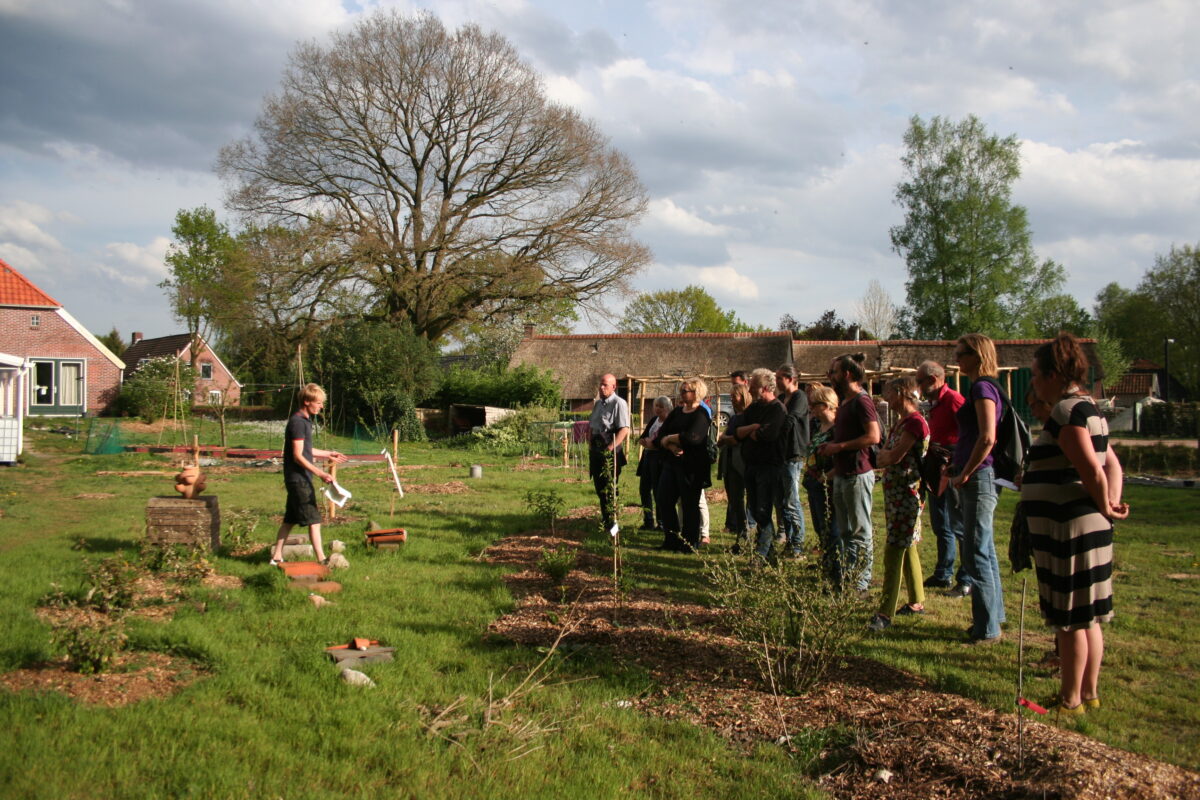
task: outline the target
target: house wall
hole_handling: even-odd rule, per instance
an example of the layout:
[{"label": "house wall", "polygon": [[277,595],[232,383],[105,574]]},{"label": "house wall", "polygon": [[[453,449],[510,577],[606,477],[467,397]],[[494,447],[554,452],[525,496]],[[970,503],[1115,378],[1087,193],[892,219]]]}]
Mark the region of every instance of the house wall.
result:
[{"label": "house wall", "polygon": [[[121,370],[51,308],[20,308],[0,307],[0,344],[7,353],[29,358],[79,359],[85,362],[86,412],[100,413],[115,400],[121,385]],[[31,326],[32,315],[39,316],[39,324],[36,328]]]},{"label": "house wall", "polygon": [[[196,361],[195,367],[197,378],[193,401],[194,405],[209,405],[209,391],[218,390],[222,392],[225,405],[239,405],[241,388],[233,377],[224,367],[221,361],[215,355],[209,346],[205,344]],[[212,363],[212,379],[207,380],[200,377],[202,373],[202,366],[206,363]],[[190,358],[190,348],[181,353],[181,357],[185,359]]]}]

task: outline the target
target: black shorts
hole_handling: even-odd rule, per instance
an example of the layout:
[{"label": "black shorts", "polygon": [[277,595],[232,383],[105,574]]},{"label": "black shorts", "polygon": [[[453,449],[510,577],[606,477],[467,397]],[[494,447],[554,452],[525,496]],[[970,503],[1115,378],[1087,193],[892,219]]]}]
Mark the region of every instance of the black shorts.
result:
[{"label": "black shorts", "polygon": [[322,515],[317,506],[315,493],[311,481],[306,480],[301,482],[285,482],[287,497],[283,521],[286,524],[309,526],[322,523]]}]

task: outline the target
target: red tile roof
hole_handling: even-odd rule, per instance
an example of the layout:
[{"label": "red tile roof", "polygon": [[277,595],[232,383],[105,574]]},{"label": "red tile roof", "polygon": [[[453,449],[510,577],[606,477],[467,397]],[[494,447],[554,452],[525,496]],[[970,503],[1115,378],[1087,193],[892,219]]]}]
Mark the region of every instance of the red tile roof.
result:
[{"label": "red tile roof", "polygon": [[26,278],[0,258],[0,305],[61,308],[61,304],[42,291]]},{"label": "red tile roof", "polygon": [[1110,396],[1121,395],[1136,395],[1142,397],[1151,396],[1155,383],[1155,375],[1151,373],[1127,373],[1113,386],[1105,386],[1105,393]]}]

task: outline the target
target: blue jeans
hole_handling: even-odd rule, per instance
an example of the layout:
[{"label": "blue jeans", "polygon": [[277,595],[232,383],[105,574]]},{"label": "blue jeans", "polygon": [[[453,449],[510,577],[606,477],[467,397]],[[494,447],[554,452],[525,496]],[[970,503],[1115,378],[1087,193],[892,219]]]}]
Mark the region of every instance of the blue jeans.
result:
[{"label": "blue jeans", "polygon": [[782,493],[777,502],[782,533],[787,538],[788,550],[794,554],[801,553],[806,532],[804,516],[800,498],[800,482],[804,467],[803,461],[791,461],[784,464],[784,482]]},{"label": "blue jeans", "polygon": [[839,535],[835,543],[834,564],[831,576],[835,587],[839,587],[849,580],[854,580],[856,589],[864,591],[869,588],[872,576],[873,558],[873,530],[871,517],[872,495],[875,478],[873,470],[858,475],[834,476],[832,491],[836,523]]},{"label": "blue jeans", "polygon": [[831,494],[831,486],[819,480],[805,479],[803,483],[807,493],[812,521],[822,552],[822,567],[825,575],[832,583],[836,566],[835,554],[838,549],[837,543],[840,538],[833,510]]},{"label": "blue jeans", "polygon": [[936,539],[937,547],[937,560],[932,577],[937,581],[948,582],[952,580],[957,584],[968,585],[970,581],[965,572],[964,565],[961,561],[956,575],[954,569],[958,548],[961,544],[963,536],[961,520],[956,521],[952,510],[953,504],[952,497],[954,490],[947,488],[946,492],[938,498],[931,491],[928,497],[928,505],[931,523]]},{"label": "blue jeans", "polygon": [[747,503],[749,515],[757,524],[757,535],[755,553],[764,560],[769,557],[774,540],[774,529],[772,513],[781,495],[782,489],[786,482],[786,471],[783,465],[774,465],[768,466],[749,464],[746,468],[746,481]]},{"label": "blue jeans", "polygon": [[1006,620],[998,560],[993,533],[993,518],[998,496],[992,467],[984,467],[977,470],[958,491],[958,504],[954,509],[954,514],[963,531],[962,563],[973,590],[970,596],[972,603],[972,625],[969,633],[974,639],[993,638],[1001,634],[1000,625]]}]

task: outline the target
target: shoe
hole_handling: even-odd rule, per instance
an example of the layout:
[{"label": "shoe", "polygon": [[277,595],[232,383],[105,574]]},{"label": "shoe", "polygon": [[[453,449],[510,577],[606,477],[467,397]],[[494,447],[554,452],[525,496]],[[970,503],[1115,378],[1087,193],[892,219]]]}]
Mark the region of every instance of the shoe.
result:
[{"label": "shoe", "polygon": [[1099,709],[1101,706],[1101,701],[1098,696],[1091,698],[1086,698],[1082,700],[1082,705],[1090,709]]},{"label": "shoe", "polygon": [[923,586],[926,588],[947,588],[951,587],[952,583],[949,579],[938,579],[932,576],[923,581]]},{"label": "shoe", "polygon": [[1081,716],[1086,713],[1086,701],[1080,703],[1075,706],[1066,706],[1061,697],[1056,697],[1045,705],[1046,709],[1058,715]]},{"label": "shoe", "polygon": [[917,608],[912,603],[902,606],[897,612],[897,616],[912,615],[922,615],[926,613],[924,608]]},{"label": "shoe", "polygon": [[700,539],[700,545],[706,545],[710,544],[710,536],[707,534],[703,534]]},{"label": "shoe", "polygon": [[876,613],[866,627],[871,631],[880,632],[886,629],[892,625],[891,619],[880,614]]},{"label": "shoe", "polygon": [[972,593],[973,587],[969,585],[959,584],[945,594],[947,597],[961,599],[969,597]]},{"label": "shoe", "polygon": [[277,567],[283,564],[283,559],[276,559],[272,556],[269,560],[269,566]]}]

